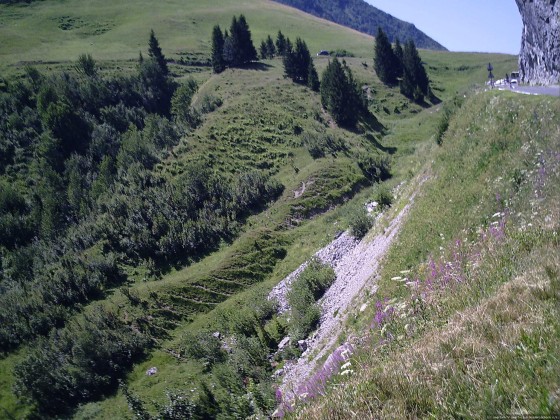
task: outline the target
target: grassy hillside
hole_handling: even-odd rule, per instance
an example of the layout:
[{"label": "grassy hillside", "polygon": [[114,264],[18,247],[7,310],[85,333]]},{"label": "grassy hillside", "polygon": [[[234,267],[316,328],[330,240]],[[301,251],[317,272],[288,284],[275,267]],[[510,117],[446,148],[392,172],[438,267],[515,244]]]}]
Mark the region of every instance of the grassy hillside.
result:
[{"label": "grassy hillside", "polygon": [[[268,357],[286,333],[287,319],[276,316],[264,298],[269,289],[349,225],[351,219],[374,194],[363,164],[391,161],[393,178],[386,182],[390,188],[415,177],[432,156],[441,107],[471,85],[485,82],[485,65],[491,60],[498,75],[515,65],[515,56],[421,52],[436,94],[445,104],[419,106],[406,100],[396,87],[384,87],[373,73],[372,38],[270,2],[220,2],[220,7],[201,2],[172,2],[120,4],[97,1],[75,7],[79,2],[42,1],[24,5],[0,6],[0,31],[9,41],[1,45],[3,71],[14,75],[2,89],[2,146],[16,144],[1,160],[1,226],[11,239],[2,238],[2,315],[15,330],[4,329],[0,376],[0,407],[8,416],[23,417],[33,412],[33,400],[17,399],[12,386],[42,390],[35,400],[49,401],[55,415],[56,404],[69,405],[69,415],[84,418],[132,418],[128,405],[142,406],[151,413],[172,407],[187,410],[205,406],[223,413],[269,413],[274,404]],[[199,62],[208,59],[211,27],[217,23],[226,29],[233,14],[245,13],[256,42],[279,29],[292,38],[303,36],[311,50],[345,48],[357,56],[346,61],[367,94],[369,113],[351,130],[337,127],[321,107],[319,95],[284,78],[281,58],[214,75]],[[167,57],[184,63],[169,63],[176,80],[183,83],[185,74],[195,75],[199,85],[189,109],[199,112],[197,125],[185,127],[161,110],[144,78],[135,75],[145,69],[134,61],[145,46],[150,28],[154,28]],[[70,119],[77,131],[82,120],[92,127],[92,139],[58,133],[76,156],[60,156],[45,126],[57,129],[56,111]],[[92,53],[102,70],[94,79],[75,71],[75,58],[84,52]],[[231,339],[229,354],[220,350],[211,334],[217,331]],[[36,66],[45,76],[23,70],[24,61],[42,61],[57,61]],[[103,166],[103,152],[115,158],[113,173]],[[63,220],[41,217],[50,212],[65,211]],[[329,60],[314,59],[320,74]],[[100,109],[94,107],[101,100],[115,101]],[[321,149],[323,155],[312,157],[310,149]],[[26,235],[11,235],[13,225]],[[67,69],[69,76],[59,76],[56,69]],[[54,222],[66,226],[60,231],[51,228]],[[157,367],[157,375],[145,375],[151,367]],[[97,184],[108,173],[108,185]],[[94,367],[96,375],[81,375]],[[86,144],[74,146],[75,137]],[[51,100],[59,107],[43,106]],[[204,390],[211,385],[213,398]],[[86,383],[78,388],[72,380]]]},{"label": "grassy hillside", "polygon": [[351,363],[354,375],[348,380],[333,378],[337,385],[296,413],[299,418],[344,418],[348,412],[379,418],[430,417],[446,418],[460,416],[477,418],[499,416],[535,415],[556,417],[560,409],[558,396],[559,290],[558,204],[559,200],[558,119],[560,104],[556,99],[517,96],[507,93],[482,93],[469,98],[457,111],[429,170],[429,177],[401,233],[399,242],[391,251],[380,274],[380,288],[364,318],[360,316],[355,334],[362,344]]},{"label": "grassy hillside", "polygon": [[0,5],[0,36],[3,40],[0,50],[0,71],[4,72],[15,64],[49,62],[50,68],[61,62],[74,61],[81,53],[90,53],[99,60],[109,60],[121,63],[138,58],[138,54],[145,46],[149,30],[153,29],[164,46],[167,57],[175,60],[206,61],[210,56],[210,38],[213,26],[219,24],[223,29],[228,28],[233,15],[243,13],[250,25],[255,45],[269,34],[275,37],[279,29],[293,40],[298,36],[308,40],[310,51],[347,49],[359,55],[369,55],[371,48],[371,37],[267,0],[221,0],[210,3],[202,0],[169,0],[157,2],[138,0],[127,2],[113,2],[106,0],[83,1],[71,0],[66,2],[42,1],[17,5]]}]

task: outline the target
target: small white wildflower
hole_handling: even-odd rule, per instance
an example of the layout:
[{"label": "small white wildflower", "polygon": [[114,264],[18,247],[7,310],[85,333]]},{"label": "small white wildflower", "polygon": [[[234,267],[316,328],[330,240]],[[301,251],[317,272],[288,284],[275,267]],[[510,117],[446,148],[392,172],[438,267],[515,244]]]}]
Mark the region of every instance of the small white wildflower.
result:
[{"label": "small white wildflower", "polygon": [[351,367],[351,362],[346,362],[345,364],[341,366],[341,369],[344,370],[349,369],[347,368]]}]

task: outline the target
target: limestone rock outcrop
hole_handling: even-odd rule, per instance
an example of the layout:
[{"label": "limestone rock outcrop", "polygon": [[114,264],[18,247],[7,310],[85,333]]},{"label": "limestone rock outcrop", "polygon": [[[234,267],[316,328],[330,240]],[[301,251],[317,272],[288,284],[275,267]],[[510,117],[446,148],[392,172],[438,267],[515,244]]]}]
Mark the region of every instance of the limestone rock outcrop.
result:
[{"label": "limestone rock outcrop", "polygon": [[519,59],[519,69],[522,82],[532,84],[560,84],[560,0],[516,0],[524,24],[522,39],[522,44]]}]

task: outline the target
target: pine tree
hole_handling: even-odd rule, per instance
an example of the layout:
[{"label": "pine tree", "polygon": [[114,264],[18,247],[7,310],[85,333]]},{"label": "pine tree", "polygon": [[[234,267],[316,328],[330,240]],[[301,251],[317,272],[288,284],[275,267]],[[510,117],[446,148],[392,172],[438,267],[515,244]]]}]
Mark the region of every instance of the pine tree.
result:
[{"label": "pine tree", "polygon": [[284,35],[283,35],[281,31],[278,31],[278,33],[276,41],[276,50],[278,55],[280,56],[284,56],[286,52],[286,39]]},{"label": "pine tree", "polygon": [[291,49],[287,51],[284,57],[284,63],[285,75],[290,78],[295,82],[306,84],[308,83],[309,67],[312,62],[310,54],[307,45],[299,36],[296,40],[295,49]]},{"label": "pine tree", "polygon": [[149,44],[149,49],[148,53],[151,59],[157,63],[161,70],[164,75],[166,75],[169,73],[165,58],[162,52],[161,48],[152,28],[150,35]]},{"label": "pine tree", "polygon": [[237,18],[233,15],[229,37],[225,37],[224,46],[224,58],[227,64],[234,67],[246,64],[257,59],[257,52],[253,44],[249,27],[243,14]]},{"label": "pine tree", "polygon": [[259,49],[259,55],[261,59],[267,59],[268,57],[268,50],[267,45],[265,40],[262,40]]},{"label": "pine tree", "polygon": [[397,78],[401,78],[403,75],[403,56],[404,54],[402,46],[398,38],[396,38],[395,44],[393,48],[394,55],[396,60],[395,65],[396,65],[395,70],[395,74]]},{"label": "pine tree", "polygon": [[269,34],[266,41],[266,43],[268,58],[271,59],[276,55],[276,48],[271,36]]},{"label": "pine tree", "polygon": [[[238,19],[236,28],[235,33],[235,37],[237,37],[238,52],[238,56],[237,60],[239,64],[243,65],[248,63],[257,59],[257,52],[253,44],[249,27],[243,14],[241,14]],[[232,37],[233,35],[233,28],[232,30]]]},{"label": "pine tree", "polygon": [[385,84],[390,85],[396,83],[397,79],[396,73],[397,59],[394,53],[390,42],[387,36],[384,32],[381,27],[379,27],[375,41],[375,45],[374,68],[380,80]]},{"label": "pine tree", "polygon": [[400,89],[402,94],[410,98],[419,103],[424,101],[425,96],[429,95],[429,80],[416,47],[413,41],[409,40],[404,46],[403,57],[403,76]]},{"label": "pine tree", "polygon": [[318,92],[319,91],[320,83],[319,79],[318,74],[314,65],[313,60],[310,60],[308,68],[307,85],[308,87],[314,91]]},{"label": "pine tree", "polygon": [[221,73],[225,69],[224,50],[224,36],[220,27],[217,25],[213,28],[212,39],[212,65],[214,73]]},{"label": "pine tree", "polygon": [[329,63],[322,76],[320,87],[322,105],[331,115],[336,122],[341,125],[350,126],[355,125],[362,110],[360,95],[351,71],[346,64],[342,65],[335,56],[333,61]]}]

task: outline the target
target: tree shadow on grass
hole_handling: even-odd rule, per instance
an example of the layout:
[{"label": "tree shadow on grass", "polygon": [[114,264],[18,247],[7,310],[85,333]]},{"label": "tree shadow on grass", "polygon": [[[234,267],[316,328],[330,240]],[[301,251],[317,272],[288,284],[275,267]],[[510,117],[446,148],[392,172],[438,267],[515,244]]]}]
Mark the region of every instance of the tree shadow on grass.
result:
[{"label": "tree shadow on grass", "polygon": [[249,70],[266,71],[273,67],[272,66],[268,64],[261,62],[251,62],[241,67],[241,68]]},{"label": "tree shadow on grass", "polygon": [[365,133],[365,138],[369,141],[376,147],[386,153],[393,155],[398,149],[395,147],[387,147],[382,145],[374,135],[370,133]]},{"label": "tree shadow on grass", "polygon": [[357,127],[364,132],[372,132],[385,133],[386,127],[379,121],[375,115],[368,110],[368,111],[363,112],[360,116],[358,120]]}]

